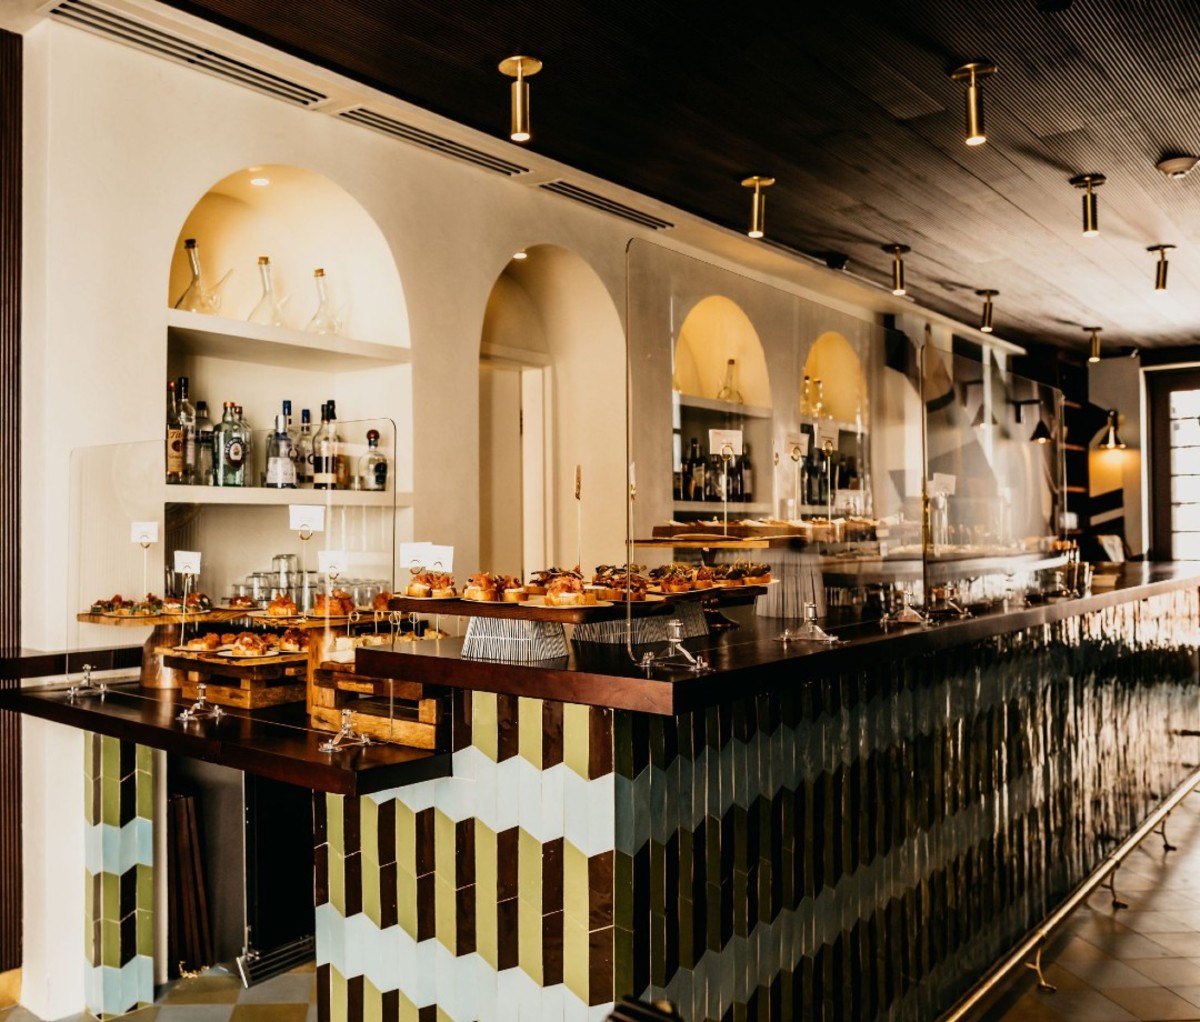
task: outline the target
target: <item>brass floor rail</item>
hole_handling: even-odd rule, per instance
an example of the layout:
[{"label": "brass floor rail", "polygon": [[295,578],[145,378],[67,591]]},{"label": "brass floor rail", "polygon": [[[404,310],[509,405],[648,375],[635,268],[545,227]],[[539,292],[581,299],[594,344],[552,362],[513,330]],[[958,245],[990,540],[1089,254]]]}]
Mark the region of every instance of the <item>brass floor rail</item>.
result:
[{"label": "brass floor rail", "polygon": [[1142,824],[1106,856],[1101,862],[1042,923],[1029,932],[1017,946],[993,968],[945,1014],[937,1022],[961,1022],[986,999],[1012,970],[1026,964],[1030,954],[1036,954],[1040,978],[1040,952],[1048,938],[1093,891],[1104,883],[1117,869],[1126,856],[1138,846],[1200,783],[1200,768],[1196,768],[1145,820]]}]

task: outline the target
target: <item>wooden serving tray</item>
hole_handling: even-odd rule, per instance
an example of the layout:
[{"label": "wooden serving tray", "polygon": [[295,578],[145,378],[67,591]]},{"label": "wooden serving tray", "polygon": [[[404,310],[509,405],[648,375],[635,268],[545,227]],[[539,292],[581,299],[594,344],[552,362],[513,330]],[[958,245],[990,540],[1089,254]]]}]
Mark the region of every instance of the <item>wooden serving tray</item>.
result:
[{"label": "wooden serving tray", "polygon": [[185,699],[198,698],[198,684],[206,683],[206,699],[215,704],[246,709],[255,709],[287,703],[305,701],[308,652],[284,653],[269,657],[253,658],[227,658],[205,651],[185,651],[166,648],[160,650],[164,666],[183,672],[182,694]]}]

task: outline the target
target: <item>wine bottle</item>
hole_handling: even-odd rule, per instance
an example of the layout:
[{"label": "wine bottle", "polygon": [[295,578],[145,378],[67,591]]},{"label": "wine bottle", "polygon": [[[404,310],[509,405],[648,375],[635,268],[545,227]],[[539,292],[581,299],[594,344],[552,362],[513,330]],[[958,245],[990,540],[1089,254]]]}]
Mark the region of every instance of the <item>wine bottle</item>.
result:
[{"label": "wine bottle", "polygon": [[329,428],[331,432],[334,446],[334,469],[337,489],[350,489],[352,484],[352,471],[351,460],[346,452],[344,443],[337,430],[337,420],[335,400],[330,398],[327,403],[328,409]]},{"label": "wine bottle", "polygon": [[196,480],[196,410],[189,400],[189,378],[181,375],[176,384],[178,415],[182,438],[182,470],[180,482],[192,485]]},{"label": "wine bottle", "polygon": [[388,465],[386,456],[380,452],[378,446],[380,435],[376,429],[370,429],[366,435],[369,450],[359,459],[358,477],[360,490],[383,491],[386,487]]},{"label": "wine bottle", "polygon": [[176,394],[176,384],[173,380],[167,382],[166,427],[166,481],[170,484],[177,484],[182,481],[183,471],[183,433]]},{"label": "wine bottle", "polygon": [[809,375],[804,375],[802,384],[799,411],[801,416],[810,416],[812,413],[812,404],[811,381]]},{"label": "wine bottle", "polygon": [[692,437],[690,445],[690,452],[687,469],[687,499],[691,501],[701,501],[705,499],[705,485],[706,463],[700,451],[698,438]]},{"label": "wine bottle", "polygon": [[296,488],[295,463],[293,459],[292,443],[287,431],[287,417],[283,414],[277,414],[275,421],[275,430],[268,442],[265,486],[275,488]]},{"label": "wine bottle", "polygon": [[302,487],[311,487],[313,483],[313,438],[311,434],[311,412],[306,408],[301,410],[301,421],[300,430],[296,445],[295,454],[297,477],[297,486]]},{"label": "wine bottle", "polygon": [[337,489],[337,468],[336,461],[337,455],[336,434],[330,427],[328,401],[321,405],[319,428],[313,438],[312,483],[315,489],[328,490]]},{"label": "wine bottle", "polygon": [[753,467],[751,459],[751,450],[749,444],[745,444],[739,466],[740,472],[740,500],[745,503],[753,503],[754,484],[753,477]]}]

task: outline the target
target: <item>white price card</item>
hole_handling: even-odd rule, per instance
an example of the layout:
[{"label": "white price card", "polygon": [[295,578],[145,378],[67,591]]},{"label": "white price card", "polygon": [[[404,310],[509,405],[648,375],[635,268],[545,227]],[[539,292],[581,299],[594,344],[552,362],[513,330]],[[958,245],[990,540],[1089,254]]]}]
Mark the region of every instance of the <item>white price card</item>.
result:
[{"label": "white price card", "polygon": [[736,457],[742,455],[743,443],[743,434],[741,430],[727,429],[710,429],[708,433],[709,443],[709,453],[725,457]]},{"label": "white price card", "polygon": [[426,542],[409,542],[400,544],[399,561],[402,568],[415,571],[426,568],[431,560],[430,553],[433,544]]},{"label": "white price card", "polygon": [[324,532],[325,507],[321,505],[289,505],[289,528],[294,531],[305,530],[311,533]]},{"label": "white price card", "polygon": [[787,455],[798,461],[806,457],[809,450],[810,434],[802,432],[786,434],[785,449]]},{"label": "white price card", "polygon": [[157,544],[159,525],[158,521],[136,521],[131,523],[131,542],[139,544]]},{"label": "white price card", "polygon": [[827,420],[818,420],[816,427],[816,444],[818,449],[824,450],[828,444],[835,451],[838,446],[839,432],[836,424]]},{"label": "white price card", "polygon": [[450,573],[454,570],[453,564],[454,560],[454,547],[449,545],[441,545],[431,544],[429,551],[429,562],[427,566],[434,570]]},{"label": "white price card", "polygon": [[347,551],[341,550],[320,550],[317,555],[319,571],[333,579],[349,576],[349,555]]},{"label": "white price card", "polygon": [[174,569],[177,574],[196,576],[200,574],[201,568],[201,552],[195,551],[176,550],[174,554]]},{"label": "white price card", "polygon": [[956,476],[952,474],[942,473],[935,472],[929,485],[929,491],[932,493],[942,493],[948,496],[955,496],[956,488]]}]

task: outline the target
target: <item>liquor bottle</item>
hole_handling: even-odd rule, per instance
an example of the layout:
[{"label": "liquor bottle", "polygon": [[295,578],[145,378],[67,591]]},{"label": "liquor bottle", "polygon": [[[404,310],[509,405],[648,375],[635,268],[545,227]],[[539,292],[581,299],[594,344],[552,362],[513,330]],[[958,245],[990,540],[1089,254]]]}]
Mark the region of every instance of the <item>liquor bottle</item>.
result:
[{"label": "liquor bottle", "polygon": [[196,461],[194,482],[198,485],[213,485],[213,424],[209,416],[207,403],[201,400],[196,403]]},{"label": "liquor bottle", "polygon": [[352,474],[353,468],[350,457],[346,453],[344,444],[337,430],[337,420],[335,400],[331,399],[327,401],[328,411],[329,429],[331,433],[334,452],[334,469],[337,489],[350,489],[352,485]]},{"label": "liquor bottle", "polygon": [[722,500],[724,481],[724,477],[720,455],[710,453],[706,469],[705,488],[705,499],[714,502]]},{"label": "liquor bottle", "polygon": [[245,477],[245,437],[240,423],[235,414],[235,404],[226,400],[223,405],[223,416],[214,433],[214,484],[218,486],[243,486]]},{"label": "liquor bottle", "polygon": [[234,405],[234,414],[241,430],[244,453],[243,457],[244,467],[243,485],[254,486],[259,484],[259,477],[255,469],[256,448],[253,441],[252,427],[244,415],[243,408],[239,403]]},{"label": "liquor bottle", "polygon": [[803,416],[810,416],[812,413],[812,402],[811,381],[809,375],[804,375],[801,392],[799,413]]},{"label": "liquor bottle", "polygon": [[248,322],[264,325],[280,327],[285,325],[282,317],[281,308],[283,302],[276,299],[274,291],[269,256],[260,256],[258,260],[262,289],[262,294],[259,301],[255,306],[247,318]]},{"label": "liquor bottle", "polygon": [[370,429],[366,435],[369,450],[359,459],[358,476],[360,490],[381,491],[386,489],[388,465],[386,456],[379,451],[378,446],[380,434],[376,429]]},{"label": "liquor bottle", "polygon": [[200,264],[196,239],[185,239],[184,246],[191,273],[190,283],[173,306],[177,309],[214,315],[220,309],[220,297],[217,291],[229,274],[210,289],[205,285]]},{"label": "liquor bottle", "polygon": [[183,474],[183,431],[179,416],[175,381],[167,381],[166,427],[166,483],[176,484],[182,482]]},{"label": "liquor bottle", "polygon": [[337,452],[336,433],[330,426],[328,401],[321,405],[321,419],[319,427],[313,438],[312,482],[314,488],[324,490],[337,489]]},{"label": "liquor bottle", "polygon": [[736,372],[736,359],[728,359],[723,383],[717,394],[717,400],[740,404],[744,403],[743,398],[737,387]]},{"label": "liquor bottle", "polygon": [[311,487],[313,483],[313,439],[311,433],[311,414],[308,408],[301,410],[301,425],[295,448],[295,456],[298,487]]},{"label": "liquor bottle", "polygon": [[687,499],[691,501],[701,501],[705,499],[705,487],[706,463],[700,451],[698,438],[692,437],[690,445],[690,453],[687,468]]},{"label": "liquor bottle", "polygon": [[742,484],[741,457],[734,455],[725,464],[727,476],[726,490],[728,502],[742,502]]},{"label": "liquor bottle", "polygon": [[328,299],[325,283],[325,272],[323,268],[316,268],[314,272],[314,282],[317,294],[318,303],[316,311],[306,327],[306,331],[320,334],[338,335],[341,330],[340,318]]},{"label": "liquor bottle", "polygon": [[183,464],[181,482],[192,485],[196,480],[196,410],[189,400],[189,377],[183,376],[178,378],[176,386],[178,414],[182,435]]},{"label": "liquor bottle", "polygon": [[296,474],[291,440],[287,431],[287,417],[283,414],[277,414],[275,420],[275,429],[268,441],[265,486],[275,488],[296,488]]},{"label": "liquor bottle", "polygon": [[753,503],[754,484],[753,477],[753,468],[750,445],[745,443],[739,467],[740,471],[740,500],[745,503]]}]

